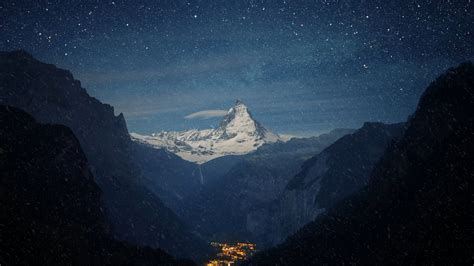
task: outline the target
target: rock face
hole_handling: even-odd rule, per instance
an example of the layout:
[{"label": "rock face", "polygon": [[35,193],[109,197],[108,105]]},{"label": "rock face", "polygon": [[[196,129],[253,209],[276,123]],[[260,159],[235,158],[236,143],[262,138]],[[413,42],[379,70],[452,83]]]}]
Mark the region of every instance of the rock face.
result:
[{"label": "rock face", "polygon": [[31,114],[40,122],[47,123],[62,124],[72,129],[79,140],[92,166],[94,175],[99,183],[107,182],[109,178],[123,179],[132,177],[134,168],[129,157],[130,142],[123,115],[115,116],[113,107],[102,103],[87,94],[86,90],[82,88],[80,82],[74,79],[69,71],[57,68],[53,65],[42,63],[33,58],[30,54],[22,51],[0,52],[0,77],[1,81],[0,94],[0,103],[15,106]]},{"label": "rock face", "polygon": [[205,246],[187,230],[186,226],[150,191],[139,184],[141,177],[132,155],[133,143],[130,139],[123,116],[115,116],[112,107],[88,95],[85,89],[81,87],[80,82],[74,79],[70,72],[38,61],[24,51],[0,52],[0,103],[17,107],[32,115],[35,119],[42,123],[62,124],[70,128],[78,139],[89,162],[91,171],[103,193],[102,198],[103,205],[114,236],[119,239],[138,244],[161,248],[177,256],[198,257]]},{"label": "rock face", "polygon": [[229,155],[240,155],[248,153],[255,150],[262,145],[266,143],[273,143],[281,140],[278,135],[268,130],[253,118],[245,104],[237,99],[235,104],[224,117],[218,128],[214,129],[198,130],[193,130],[178,132],[162,132],[149,136],[145,136],[134,133],[131,134],[133,140],[149,145],[156,148],[164,148],[176,154],[186,160],[201,164],[216,158]]},{"label": "rock face", "polygon": [[96,265],[113,264],[145,265],[152,264],[178,264],[173,258],[162,251],[136,247],[113,240],[108,232],[100,202],[101,192],[89,170],[86,158],[77,140],[69,128],[59,125],[45,125],[36,123],[32,117],[19,109],[0,105],[0,200],[1,204],[0,227],[0,235],[1,263],[9,265],[30,265],[34,264],[49,265],[92,264]]},{"label": "rock face", "polygon": [[282,265],[335,264],[411,264],[424,265],[469,264],[473,262],[474,238],[472,227],[474,205],[472,200],[474,164],[472,163],[474,156],[474,65],[469,62],[448,71],[429,86],[423,95],[414,116],[409,120],[407,128],[402,138],[388,149],[372,173],[367,187],[356,195],[338,205],[303,228],[277,248],[259,254],[248,263],[253,265],[272,264],[277,262]]},{"label": "rock face", "polygon": [[183,209],[183,199],[201,190],[204,180],[204,176],[199,166],[191,162],[184,160],[176,155],[164,149],[157,149],[141,143],[136,142],[133,146],[133,150],[134,158],[142,174],[141,184],[146,187],[161,199],[165,205],[172,209],[175,213],[180,214]]},{"label": "rock face", "polygon": [[[341,129],[317,137],[302,139],[293,139],[289,141],[263,145],[255,152],[240,156],[218,158],[215,164],[212,160],[202,165],[203,174],[207,177],[212,177],[210,182],[206,183],[200,193],[185,199],[185,219],[194,221],[194,229],[211,240],[224,241],[232,240],[239,241],[248,240],[260,243],[260,235],[247,230],[247,216],[252,210],[275,200],[280,196],[289,180],[298,172],[302,163],[307,159],[320,151],[344,135],[354,131],[349,129]],[[217,167],[222,165],[226,170]]]},{"label": "rock face", "polygon": [[330,208],[339,201],[356,192],[366,185],[370,174],[374,166],[391,142],[402,134],[404,129],[404,124],[387,125],[380,123],[365,123],[363,127],[351,134],[346,135],[339,139],[320,153],[303,163],[300,172],[289,181],[285,189],[279,198],[264,207],[252,211],[247,217],[247,229],[264,241],[259,246],[269,247],[278,244],[291,234],[295,232],[304,225],[313,220],[326,209]]}]

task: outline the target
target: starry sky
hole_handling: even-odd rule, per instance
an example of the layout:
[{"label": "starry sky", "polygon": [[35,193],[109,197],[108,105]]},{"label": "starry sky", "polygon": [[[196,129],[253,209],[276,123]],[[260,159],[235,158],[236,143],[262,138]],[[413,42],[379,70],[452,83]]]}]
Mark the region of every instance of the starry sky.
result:
[{"label": "starry sky", "polygon": [[473,58],[473,42],[474,17],[471,0],[403,1],[328,1],[179,1],[138,0],[134,1],[38,1],[8,1],[0,3],[1,50],[25,49],[39,59],[70,70],[91,95],[114,106],[116,113],[124,112],[130,131],[144,134],[164,130],[180,130],[192,128],[207,128],[217,126],[224,110],[229,109],[237,98],[245,101],[257,120],[278,133],[302,136],[314,135],[336,128],[358,128],[366,121],[396,122],[405,120],[415,109],[420,95],[429,83],[447,68]]}]

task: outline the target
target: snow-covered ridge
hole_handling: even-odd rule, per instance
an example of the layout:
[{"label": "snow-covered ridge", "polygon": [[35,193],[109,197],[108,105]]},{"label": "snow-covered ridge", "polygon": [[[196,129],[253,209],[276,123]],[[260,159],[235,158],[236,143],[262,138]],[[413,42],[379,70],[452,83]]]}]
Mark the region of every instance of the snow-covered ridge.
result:
[{"label": "snow-covered ridge", "polygon": [[254,120],[247,107],[243,102],[237,100],[235,104],[223,118],[218,128],[214,129],[196,130],[192,130],[175,132],[168,132],[164,131],[147,136],[134,133],[130,133],[132,140],[146,144],[156,148],[165,148],[186,160],[201,164],[210,160],[227,155],[236,155],[245,154],[255,150],[263,144],[276,142],[282,140],[278,134],[273,133]]}]

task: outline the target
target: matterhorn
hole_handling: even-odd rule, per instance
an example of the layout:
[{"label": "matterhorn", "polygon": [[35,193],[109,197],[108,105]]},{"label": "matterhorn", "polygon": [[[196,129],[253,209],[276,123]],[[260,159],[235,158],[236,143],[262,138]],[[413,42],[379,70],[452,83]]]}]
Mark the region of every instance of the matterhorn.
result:
[{"label": "matterhorn", "polygon": [[158,149],[164,148],[186,160],[201,164],[216,158],[229,155],[240,155],[249,153],[255,150],[265,143],[274,143],[282,140],[279,135],[268,130],[253,118],[247,106],[242,101],[237,100],[234,105],[223,118],[218,128],[212,129],[179,131],[170,132],[164,131],[150,135],[142,135],[135,133],[130,133],[132,140],[145,144]]}]

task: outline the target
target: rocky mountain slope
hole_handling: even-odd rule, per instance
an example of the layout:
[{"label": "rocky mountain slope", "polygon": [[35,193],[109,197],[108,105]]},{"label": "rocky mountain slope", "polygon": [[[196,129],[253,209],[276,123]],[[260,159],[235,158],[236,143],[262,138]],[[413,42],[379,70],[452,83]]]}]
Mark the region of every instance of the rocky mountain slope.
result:
[{"label": "rocky mountain slope", "polygon": [[176,213],[182,211],[183,205],[183,200],[193,194],[199,192],[202,188],[205,176],[201,171],[199,166],[194,163],[184,160],[181,158],[165,149],[157,149],[141,143],[136,142],[133,146],[133,150],[134,158],[142,176],[141,184],[147,188],[161,199],[165,205],[172,209]]},{"label": "rocky mountain slope", "polygon": [[86,264],[99,265],[112,264],[129,265],[186,264],[186,261],[177,261],[162,251],[134,246],[113,240],[109,233],[101,205],[101,192],[89,170],[87,160],[77,140],[69,128],[59,125],[45,125],[37,123],[31,116],[18,109],[0,105],[0,225],[0,263],[7,265],[79,265]]},{"label": "rocky mountain slope", "polygon": [[272,143],[282,140],[278,135],[268,130],[253,118],[245,104],[237,99],[235,104],[224,117],[218,128],[214,129],[198,130],[191,130],[179,132],[162,132],[146,136],[135,133],[131,134],[133,140],[149,145],[156,148],[164,148],[176,154],[184,159],[201,164],[216,158],[229,155],[239,155],[248,153],[255,150],[262,145],[266,143]]},{"label": "rocky mountain slope", "polygon": [[292,139],[287,142],[280,142],[264,145],[255,151],[246,155],[221,157],[201,165],[203,174],[210,179],[203,187],[201,192],[188,198],[184,199],[184,213],[182,214],[185,219],[194,221],[194,229],[211,240],[230,240],[241,241],[245,240],[258,241],[253,234],[247,230],[247,214],[257,207],[271,202],[280,196],[289,180],[299,171],[301,165],[304,161],[325,148],[341,137],[354,131],[349,129],[340,129],[320,136],[303,139]]},{"label": "rocky mountain slope", "polygon": [[141,185],[141,175],[133,157],[133,144],[128,133],[125,121],[122,115],[115,116],[113,108],[88,95],[86,91],[70,72],[39,61],[24,51],[0,52],[0,103],[17,107],[30,114],[41,123],[51,123],[64,125],[70,128],[78,139],[90,165],[90,169],[98,185],[101,189],[103,206],[114,236],[119,239],[138,244],[159,247],[176,256],[199,257],[206,252],[205,245],[187,229],[186,225],[147,188]]},{"label": "rocky mountain slope", "polygon": [[472,229],[473,210],[474,152],[474,65],[469,62],[449,70],[430,85],[423,94],[415,113],[409,121],[403,137],[395,144],[390,146],[372,173],[367,187],[356,195],[344,201],[290,237],[278,247],[259,254],[249,261],[249,265],[268,265],[276,263],[280,265],[337,264],[373,264],[460,265],[473,263],[474,233]]},{"label": "rocky mountain slope", "polygon": [[353,133],[344,136],[316,155],[303,163],[299,173],[290,180],[279,198],[263,207],[255,209],[247,215],[247,229],[259,237],[261,247],[270,247],[279,243],[304,225],[313,220],[326,209],[330,208],[338,202],[356,192],[366,185],[370,174],[374,166],[382,156],[387,148],[394,139],[400,137],[404,129],[404,123],[388,125],[380,123],[365,123],[363,127]]}]

